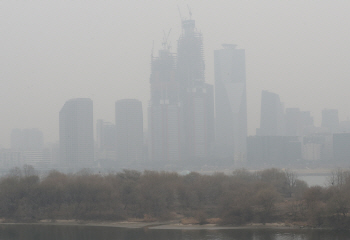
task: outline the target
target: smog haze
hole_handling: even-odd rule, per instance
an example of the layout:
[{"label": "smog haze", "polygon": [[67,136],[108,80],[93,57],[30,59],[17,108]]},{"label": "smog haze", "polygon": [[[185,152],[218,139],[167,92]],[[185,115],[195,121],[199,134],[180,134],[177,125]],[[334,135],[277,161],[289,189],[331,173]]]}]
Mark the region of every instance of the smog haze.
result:
[{"label": "smog haze", "polygon": [[58,142],[58,114],[66,100],[73,98],[91,98],[94,103],[94,119],[105,119],[114,123],[114,104],[118,99],[135,98],[142,101],[145,110],[148,106],[150,87],[149,82],[152,47],[155,55],[162,46],[163,35],[170,32],[169,41],[172,52],[176,52],[178,38],[181,32],[181,18],[189,18],[191,12],[197,28],[203,35],[206,82],[214,84],[214,50],[219,49],[223,43],[237,44],[238,48],[245,49],[246,55],[248,131],[249,135],[255,135],[255,130],[259,127],[261,91],[266,90],[277,93],[286,107],[296,107],[306,111],[311,111],[316,126],[320,125],[322,108],[338,108],[340,120],[346,120],[350,115],[350,103],[348,99],[350,71],[349,65],[350,51],[349,39],[350,19],[350,1],[271,1],[231,1],[227,0],[207,1],[192,0],[184,1],[162,1],[158,0],[146,1],[12,1],[6,0],[0,2],[0,27],[2,35],[0,42],[1,57],[0,86],[1,90],[0,101],[1,118],[0,131],[0,146],[9,147],[11,130],[15,128],[38,128],[43,131],[46,142]]}]

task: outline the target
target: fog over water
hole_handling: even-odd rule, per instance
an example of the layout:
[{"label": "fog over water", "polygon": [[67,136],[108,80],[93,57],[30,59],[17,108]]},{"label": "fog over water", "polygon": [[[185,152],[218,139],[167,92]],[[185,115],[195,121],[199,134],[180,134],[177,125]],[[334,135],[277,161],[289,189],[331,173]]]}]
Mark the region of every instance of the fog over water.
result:
[{"label": "fog over water", "polygon": [[0,28],[2,35],[0,39],[0,86],[1,90],[0,101],[1,120],[0,129],[0,146],[9,148],[11,128],[38,128],[42,130],[46,142],[56,142],[58,138],[58,113],[67,99],[79,97],[88,97],[94,101],[94,119],[104,119],[114,122],[114,101],[125,98],[136,98],[141,100],[145,110],[149,100],[149,82],[152,44],[154,40],[154,52],[160,49],[164,31],[170,32],[171,51],[175,52],[177,42],[181,29],[178,5],[183,17],[189,17],[188,5],[196,21],[196,25],[203,35],[207,82],[214,83],[213,51],[220,48],[222,43],[233,43],[246,50],[248,119],[248,131],[252,136],[259,125],[261,90],[268,90],[279,94],[286,107],[297,107],[303,110],[310,110],[316,125],[320,124],[321,110],[325,108],[338,108],[340,120],[346,120],[350,113],[350,102],[346,100],[348,96],[348,82],[350,71],[348,66],[350,54],[349,37],[350,17],[349,13],[350,1],[274,1],[270,0],[264,1],[253,0],[248,2],[223,0],[211,1],[187,0],[107,1],[15,1],[5,0],[0,2]]}]

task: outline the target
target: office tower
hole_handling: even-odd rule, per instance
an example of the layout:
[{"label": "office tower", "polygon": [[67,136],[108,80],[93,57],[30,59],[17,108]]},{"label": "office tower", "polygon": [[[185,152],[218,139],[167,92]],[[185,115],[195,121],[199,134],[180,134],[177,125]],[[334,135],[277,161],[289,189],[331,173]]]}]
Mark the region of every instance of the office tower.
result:
[{"label": "office tower", "polygon": [[110,160],[115,162],[116,158],[116,129],[114,124],[107,122],[103,120],[99,119],[100,120],[97,120],[96,128],[96,132],[97,136],[96,135],[97,143],[97,159],[100,160]]},{"label": "office tower", "polygon": [[117,161],[121,164],[125,164],[138,163],[142,162],[143,158],[143,116],[142,105],[141,101],[134,99],[124,99],[116,102],[115,105],[115,115],[116,137],[116,147]]},{"label": "office tower", "polygon": [[329,132],[334,133],[338,132],[339,130],[339,123],[338,110],[336,109],[324,109],[322,112],[322,121],[321,126],[327,129]]},{"label": "office tower", "polygon": [[266,91],[262,91],[261,104],[261,110],[260,127],[257,131],[257,135],[262,136],[281,136],[285,135],[285,122],[284,109],[283,105],[280,100],[279,95],[271,92]]},{"label": "office tower", "polygon": [[62,163],[68,166],[76,169],[80,168],[89,167],[92,165],[94,158],[94,149],[93,126],[93,103],[91,99],[85,98],[70,99],[66,102],[60,111],[59,116],[59,127],[60,149],[60,155]]},{"label": "office tower", "polygon": [[13,150],[26,151],[35,151],[42,150],[44,145],[43,140],[43,133],[38,129],[13,129],[11,133],[11,149]]},{"label": "office tower", "polygon": [[245,51],[242,49],[237,49],[235,44],[224,44],[223,49],[214,51],[215,63],[215,100],[216,122],[216,143],[218,156],[231,158],[236,162],[242,162],[246,161],[247,121],[246,84],[245,59]]},{"label": "office tower", "polygon": [[151,95],[150,104],[148,110],[148,152],[150,161],[159,162],[177,162],[180,158],[180,114],[181,114],[179,98],[179,86],[175,75],[176,73],[176,56],[168,51],[164,42],[164,49],[160,50],[158,58],[152,56],[150,81],[151,89]]},{"label": "office tower", "polygon": [[312,131],[308,131],[313,127],[313,119],[309,111],[302,111],[301,112],[299,108],[287,108],[286,111],[286,134],[289,136],[303,136],[307,135]]},{"label": "office tower", "polygon": [[182,159],[191,161],[197,159],[202,159],[208,157],[214,138],[214,128],[213,107],[213,95],[207,93],[212,91],[212,86],[205,83],[203,48],[202,35],[195,27],[195,21],[191,19],[182,21],[182,34],[178,40],[177,53],[177,77],[179,84],[179,97],[182,110],[182,127],[183,133],[181,139],[181,143]]}]

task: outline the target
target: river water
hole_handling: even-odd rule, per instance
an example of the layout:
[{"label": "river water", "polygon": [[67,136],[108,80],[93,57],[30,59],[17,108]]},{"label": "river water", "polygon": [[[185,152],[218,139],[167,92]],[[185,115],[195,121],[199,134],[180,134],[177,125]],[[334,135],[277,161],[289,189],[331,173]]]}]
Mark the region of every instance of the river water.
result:
[{"label": "river water", "polygon": [[234,230],[230,229],[218,230],[169,230],[159,229],[155,230],[145,229],[134,229],[107,227],[77,226],[34,225],[0,225],[0,240],[341,240],[350,239],[350,231],[313,230],[293,229],[244,229]]},{"label": "river water", "polygon": [[328,185],[328,181],[329,177],[328,175],[312,175],[308,176],[299,176],[298,179],[305,181],[310,187],[313,186],[319,186],[324,187]]}]

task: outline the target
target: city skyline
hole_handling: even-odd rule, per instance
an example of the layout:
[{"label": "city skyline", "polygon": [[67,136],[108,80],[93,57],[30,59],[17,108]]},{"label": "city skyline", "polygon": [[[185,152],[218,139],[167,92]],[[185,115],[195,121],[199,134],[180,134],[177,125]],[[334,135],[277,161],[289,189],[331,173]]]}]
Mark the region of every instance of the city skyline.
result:
[{"label": "city skyline", "polygon": [[347,45],[349,17],[346,13],[350,3],[329,3],[321,0],[318,4],[295,1],[264,4],[257,1],[248,4],[226,1],[220,1],[214,4],[219,10],[213,10],[214,3],[205,3],[198,1],[173,1],[166,3],[159,1],[141,3],[133,1],[124,4],[125,15],[118,4],[107,1],[103,3],[28,3],[2,2],[2,15],[5,20],[0,25],[3,30],[4,37],[1,42],[3,56],[0,60],[4,70],[0,74],[2,81],[2,89],[6,89],[1,97],[1,108],[3,115],[0,143],[1,147],[8,147],[11,131],[15,128],[37,128],[43,131],[45,142],[56,142],[58,138],[58,122],[57,113],[65,100],[77,97],[88,97],[94,100],[95,106],[94,118],[113,121],[113,103],[119,99],[130,98],[139,98],[144,106],[144,113],[149,97],[149,65],[153,39],[155,40],[154,49],[159,49],[163,29],[167,32],[171,29],[169,39],[172,49],[176,49],[176,40],[181,30],[177,5],[180,5],[182,16],[188,18],[187,3],[191,6],[193,15],[204,37],[204,53],[206,65],[205,79],[210,83],[214,83],[213,51],[219,48],[222,43],[233,43],[246,50],[247,68],[248,135],[255,135],[255,129],[259,126],[260,96],[261,90],[267,90],[278,93],[286,105],[299,108],[303,111],[310,110],[316,125],[321,125],[321,109],[338,109],[340,121],[347,119],[350,112],[350,105],[342,100],[347,96],[346,80],[350,75],[347,69],[347,60],[350,50]]}]

